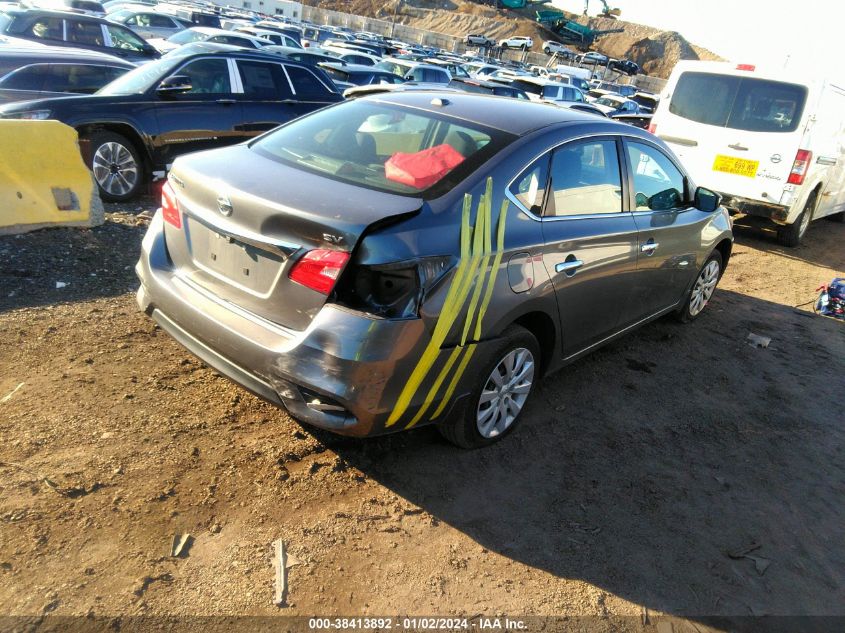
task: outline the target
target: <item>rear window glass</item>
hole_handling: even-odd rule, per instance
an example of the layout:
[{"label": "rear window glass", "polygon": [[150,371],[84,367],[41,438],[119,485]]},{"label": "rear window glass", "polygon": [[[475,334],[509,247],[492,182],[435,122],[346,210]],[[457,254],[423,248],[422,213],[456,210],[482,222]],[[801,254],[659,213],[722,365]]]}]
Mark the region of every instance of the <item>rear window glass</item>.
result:
[{"label": "rear window glass", "polygon": [[425,191],[430,198],[454,186],[479,165],[514,139],[512,135],[427,112],[364,102],[345,102],[294,121],[259,139],[252,146],[261,154],[305,170],[323,175],[333,179],[372,189],[407,195],[419,195]]},{"label": "rear window glass", "polygon": [[687,72],[682,74],[671,98],[669,109],[675,115],[703,124],[748,131],[765,132],[791,132],[797,128],[801,120],[807,92],[804,86],[761,79],[706,73]]}]

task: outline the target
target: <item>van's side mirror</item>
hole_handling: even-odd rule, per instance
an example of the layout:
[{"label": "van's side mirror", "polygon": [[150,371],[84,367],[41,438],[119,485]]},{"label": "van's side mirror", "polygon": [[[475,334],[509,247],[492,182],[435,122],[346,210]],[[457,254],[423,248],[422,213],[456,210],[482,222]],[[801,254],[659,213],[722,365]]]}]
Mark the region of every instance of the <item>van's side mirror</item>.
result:
[{"label": "van's side mirror", "polygon": [[174,75],[163,79],[157,88],[157,93],[161,96],[167,96],[186,93],[192,90],[192,83],[190,77],[181,75]]},{"label": "van's side mirror", "polygon": [[705,212],[712,212],[719,208],[721,204],[722,198],[718,193],[700,186],[695,190],[694,197],[694,206],[698,209]]}]

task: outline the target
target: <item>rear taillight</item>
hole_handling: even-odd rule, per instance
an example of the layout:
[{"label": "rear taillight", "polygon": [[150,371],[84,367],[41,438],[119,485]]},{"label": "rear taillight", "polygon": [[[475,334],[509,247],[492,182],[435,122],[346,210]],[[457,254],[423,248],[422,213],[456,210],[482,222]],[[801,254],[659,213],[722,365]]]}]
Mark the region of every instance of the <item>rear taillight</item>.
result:
[{"label": "rear taillight", "polygon": [[736,70],[745,71],[755,71],[756,67],[752,64],[739,64],[736,66]]},{"label": "rear taillight", "polygon": [[801,149],[797,153],[787,182],[790,184],[801,185],[804,181],[806,173],[812,159],[812,152]]},{"label": "rear taillight", "polygon": [[166,222],[178,229],[182,228],[181,216],[177,204],[175,194],[169,182],[165,182],[162,188],[162,196],[161,207],[163,218]]},{"label": "rear taillight", "polygon": [[341,251],[333,251],[321,249],[317,249],[308,252],[296,262],[289,274],[289,278],[293,281],[324,294],[328,295],[334,286],[343,268],[349,259],[349,253]]},{"label": "rear taillight", "polygon": [[653,134],[656,134],[657,125],[654,123],[649,123],[647,130],[649,132]]}]

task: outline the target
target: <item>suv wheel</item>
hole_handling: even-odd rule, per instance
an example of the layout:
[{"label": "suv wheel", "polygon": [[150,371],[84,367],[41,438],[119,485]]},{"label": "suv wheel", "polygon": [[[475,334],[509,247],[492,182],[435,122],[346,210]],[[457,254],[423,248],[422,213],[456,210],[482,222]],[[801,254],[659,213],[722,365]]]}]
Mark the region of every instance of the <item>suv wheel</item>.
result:
[{"label": "suv wheel", "polygon": [[119,202],[134,198],[138,193],[143,182],[143,163],[135,146],[126,138],[116,133],[104,131],[85,137],[89,142],[92,160],[91,169],[98,185],[101,198],[108,202]]},{"label": "suv wheel", "polygon": [[716,250],[707,259],[688,294],[682,307],[676,314],[679,321],[686,323],[696,319],[705,309],[715,290],[722,273],[723,260],[720,252]]},{"label": "suv wheel", "polygon": [[498,345],[477,365],[479,379],[462,411],[437,425],[441,433],[449,441],[463,448],[479,448],[496,442],[511,432],[516,425],[539,377],[540,350],[536,338],[524,327],[513,325],[504,332]]},{"label": "suv wheel", "polygon": [[803,210],[793,223],[779,228],[777,232],[778,241],[785,246],[792,247],[798,246],[806,233],[812,218],[816,203],[817,193],[815,190],[808,199]]},{"label": "suv wheel", "polygon": [[546,55],[550,55],[551,53],[551,51],[549,47],[545,47],[543,50]]}]

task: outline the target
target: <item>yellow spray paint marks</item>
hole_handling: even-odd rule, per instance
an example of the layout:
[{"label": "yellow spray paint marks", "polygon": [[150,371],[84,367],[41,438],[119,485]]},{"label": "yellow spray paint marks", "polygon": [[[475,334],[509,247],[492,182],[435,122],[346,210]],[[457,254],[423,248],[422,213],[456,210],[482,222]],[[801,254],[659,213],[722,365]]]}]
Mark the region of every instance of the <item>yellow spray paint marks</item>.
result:
[{"label": "yellow spray paint marks", "polygon": [[503,203],[498,217],[497,238],[497,250],[491,270],[486,275],[492,254],[492,211],[493,188],[492,179],[488,178],[485,191],[481,196],[478,205],[475,225],[472,229],[468,223],[473,198],[465,194],[461,223],[461,259],[448,291],[431,339],[404,388],[386,424],[389,427],[398,422],[405,413],[418,389],[429,373],[440,352],[441,348],[468,298],[470,299],[459,345],[453,349],[428,391],[421,407],[405,428],[411,427],[420,420],[432,404],[446,379],[457,362],[457,368],[439,405],[431,417],[435,418],[440,415],[450,399],[476,348],[474,343],[466,343],[475,320],[474,341],[481,338],[481,322],[491,299],[496,277],[503,253],[507,200]]}]

